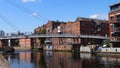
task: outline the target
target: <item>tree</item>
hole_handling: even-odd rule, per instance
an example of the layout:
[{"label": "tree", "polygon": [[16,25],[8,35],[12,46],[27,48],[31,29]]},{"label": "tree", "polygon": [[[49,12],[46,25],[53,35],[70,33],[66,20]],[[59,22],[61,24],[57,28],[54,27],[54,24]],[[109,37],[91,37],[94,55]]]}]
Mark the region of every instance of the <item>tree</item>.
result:
[{"label": "tree", "polygon": [[103,43],[105,45],[110,45],[110,41],[108,40],[104,40]]},{"label": "tree", "polygon": [[38,33],[41,34],[46,34],[46,30],[44,29],[43,29]]},{"label": "tree", "polygon": [[[41,34],[46,34],[46,31],[47,30],[43,29],[38,33]],[[40,43],[43,44],[44,44],[45,38],[40,38]]]}]

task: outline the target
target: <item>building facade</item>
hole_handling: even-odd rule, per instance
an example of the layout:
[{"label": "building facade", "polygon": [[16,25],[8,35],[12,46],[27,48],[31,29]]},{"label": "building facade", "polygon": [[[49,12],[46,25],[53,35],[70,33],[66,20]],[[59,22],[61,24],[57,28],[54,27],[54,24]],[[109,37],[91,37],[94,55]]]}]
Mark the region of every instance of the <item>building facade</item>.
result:
[{"label": "building facade", "polygon": [[[76,27],[78,28],[77,33],[77,34],[84,35],[89,35],[102,36],[109,36],[109,30],[108,21],[106,20],[93,19],[89,18],[78,17],[76,20],[77,24],[78,22],[80,26]],[[102,46],[101,42],[102,44],[102,40],[87,38],[82,39],[84,38],[80,38],[80,42],[82,45],[95,44],[101,44]]]},{"label": "building facade", "polygon": [[[46,31],[46,26],[44,25],[42,26],[37,27],[34,31],[35,34],[43,34],[45,29],[45,33]],[[34,44],[32,44],[36,47],[40,47],[41,45],[40,39],[39,38],[35,38],[34,40]]]},{"label": "building facade", "polygon": [[[89,18],[78,17],[76,20],[77,21],[71,22],[67,22],[51,21],[47,21],[49,22],[45,25],[44,25],[46,32],[46,34],[66,34],[81,35],[92,35],[105,36],[109,36],[109,28],[108,21],[106,20],[93,19]],[[50,40],[52,42],[53,48],[54,49],[58,49],[56,48],[62,49],[71,48],[71,44],[74,44],[75,42],[74,38],[46,38],[46,40]],[[78,38],[77,43],[77,44],[81,44],[85,46],[89,44],[93,44],[93,39],[87,38],[86,39],[82,38]],[[37,28],[35,29],[36,33],[35,31],[36,34],[38,29],[38,31],[44,26]],[[95,44],[100,44],[103,42],[100,40],[97,41],[99,42]]]},{"label": "building facade", "polygon": [[116,3],[118,4],[114,4],[110,6],[110,11],[108,15],[109,24],[109,28],[110,34],[109,33],[110,37],[110,41],[111,41],[113,47],[120,47],[119,45],[120,43],[120,37],[119,39],[120,35],[120,3]]}]

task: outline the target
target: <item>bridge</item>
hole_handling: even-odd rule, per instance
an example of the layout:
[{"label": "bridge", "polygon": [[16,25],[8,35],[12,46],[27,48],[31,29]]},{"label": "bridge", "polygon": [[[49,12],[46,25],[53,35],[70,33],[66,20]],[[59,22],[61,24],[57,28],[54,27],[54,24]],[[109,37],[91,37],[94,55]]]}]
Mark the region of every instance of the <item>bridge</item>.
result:
[{"label": "bridge", "polygon": [[89,38],[102,39],[109,39],[109,37],[102,36],[94,35],[81,35],[67,34],[25,34],[21,35],[10,35],[2,36],[1,35],[0,40],[9,39],[16,39],[29,38]]},{"label": "bridge", "polygon": [[30,33],[28,34],[9,34],[11,35],[6,34],[5,36],[0,36],[0,40],[8,40],[8,46],[11,46],[11,40],[14,39],[28,39],[41,38],[74,38],[75,41],[75,38],[78,42],[78,38],[87,38],[90,39],[88,38],[94,39],[98,39],[105,40],[109,39],[109,37],[94,35],[83,35],[79,34],[81,35],[69,34],[38,34]]}]

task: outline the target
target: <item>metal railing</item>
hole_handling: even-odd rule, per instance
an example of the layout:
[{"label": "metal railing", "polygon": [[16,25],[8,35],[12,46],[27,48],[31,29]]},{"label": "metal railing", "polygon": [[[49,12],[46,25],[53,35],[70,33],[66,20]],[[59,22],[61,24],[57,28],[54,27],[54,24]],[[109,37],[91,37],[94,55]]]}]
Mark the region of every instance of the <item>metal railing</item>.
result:
[{"label": "metal railing", "polygon": [[81,38],[92,38],[105,39],[109,39],[109,37],[97,35],[80,35]]},{"label": "metal railing", "polygon": [[120,37],[111,37],[110,40],[112,42],[120,42]]},{"label": "metal railing", "polygon": [[56,38],[63,37],[73,38],[78,37],[77,35],[69,34],[37,34],[33,35],[29,35],[29,37],[33,38],[31,37],[52,37]]},{"label": "metal railing", "polygon": [[0,37],[0,39],[11,39],[24,38],[90,38],[103,39],[109,39],[109,37],[102,36],[96,35],[81,35],[67,34],[31,34],[33,33],[30,34],[26,35],[28,34],[16,35],[10,35],[2,37]]}]

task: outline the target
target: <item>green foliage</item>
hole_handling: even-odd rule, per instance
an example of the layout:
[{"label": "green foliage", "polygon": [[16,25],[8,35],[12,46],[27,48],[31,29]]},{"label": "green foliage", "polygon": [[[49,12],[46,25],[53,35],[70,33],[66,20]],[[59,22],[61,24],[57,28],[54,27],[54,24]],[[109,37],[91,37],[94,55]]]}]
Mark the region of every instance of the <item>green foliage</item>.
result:
[{"label": "green foliage", "polygon": [[96,39],[92,39],[91,44],[98,44],[99,42],[100,41]]},{"label": "green foliage", "polygon": [[93,48],[91,48],[91,54],[95,54],[93,53],[95,52]]},{"label": "green foliage", "polygon": [[45,38],[40,38],[40,43],[43,44],[44,44]]},{"label": "green foliage", "polygon": [[[46,34],[46,30],[44,29],[40,31],[39,34]],[[44,44],[45,38],[40,38],[40,43],[43,44]]]},{"label": "green foliage", "polygon": [[46,30],[44,29],[43,29],[38,33],[41,34],[46,34]]},{"label": "green foliage", "polygon": [[108,40],[104,40],[103,43],[105,45],[110,45],[110,41]]}]

